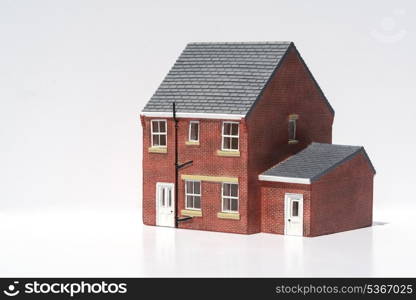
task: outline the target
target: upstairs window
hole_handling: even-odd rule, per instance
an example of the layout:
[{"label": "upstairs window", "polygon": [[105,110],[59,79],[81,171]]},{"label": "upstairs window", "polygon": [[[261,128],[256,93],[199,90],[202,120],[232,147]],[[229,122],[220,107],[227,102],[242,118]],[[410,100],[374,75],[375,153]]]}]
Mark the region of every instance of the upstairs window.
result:
[{"label": "upstairs window", "polygon": [[292,114],[293,115],[289,115],[288,126],[288,137],[289,143],[292,143],[297,142],[297,123],[298,115]]},{"label": "upstairs window", "polygon": [[151,137],[152,147],[166,147],[167,145],[167,131],[166,120],[152,120],[151,123]]},{"label": "upstairs window", "polygon": [[192,142],[199,142],[199,122],[197,121],[190,121],[189,126],[189,141]]},{"label": "upstairs window", "polygon": [[290,119],[289,122],[289,129],[288,127],[289,133],[289,140],[296,140],[296,120],[294,119]]},{"label": "upstairs window", "polygon": [[238,184],[224,183],[223,182],[222,191],[222,211],[225,212],[237,213],[239,208]]},{"label": "upstairs window", "polygon": [[201,209],[201,182],[199,181],[186,181],[185,184],[185,200],[186,198],[185,205],[186,209],[190,209],[199,210]]},{"label": "upstairs window", "polygon": [[222,134],[222,150],[234,151],[238,151],[239,149],[239,123],[235,122],[225,122],[223,123]]}]

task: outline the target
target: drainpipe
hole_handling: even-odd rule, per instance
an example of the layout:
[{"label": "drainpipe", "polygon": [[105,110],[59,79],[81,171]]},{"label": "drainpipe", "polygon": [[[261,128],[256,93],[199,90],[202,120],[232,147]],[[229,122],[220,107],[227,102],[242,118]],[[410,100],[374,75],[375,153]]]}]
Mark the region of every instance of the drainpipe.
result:
[{"label": "drainpipe", "polygon": [[175,163],[174,161],[175,167],[175,227],[178,227],[178,177],[179,170],[178,167],[178,136],[177,138],[178,132],[178,121],[176,117],[176,104],[177,103],[173,102],[173,108],[172,106],[173,112],[173,118],[175,125]]},{"label": "drainpipe", "polygon": [[179,121],[176,117],[176,104],[177,103],[173,102],[172,111],[173,109],[173,118],[175,125],[175,161],[174,163],[175,167],[175,227],[178,227],[178,223],[184,221],[186,221],[192,219],[192,217],[185,217],[179,218],[178,205],[178,186],[179,170],[184,167],[193,163],[193,161],[189,161],[185,163],[181,164],[179,164],[178,159],[178,125]]}]

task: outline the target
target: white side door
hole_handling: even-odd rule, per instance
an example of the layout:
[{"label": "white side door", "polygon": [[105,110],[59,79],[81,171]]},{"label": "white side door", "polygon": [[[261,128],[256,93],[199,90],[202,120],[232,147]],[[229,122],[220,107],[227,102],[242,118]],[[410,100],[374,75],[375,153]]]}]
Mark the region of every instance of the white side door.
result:
[{"label": "white side door", "polygon": [[157,183],[156,186],[156,225],[159,226],[175,227],[175,214],[174,183]]},{"label": "white side door", "polygon": [[296,194],[286,193],[285,196],[285,235],[303,236],[303,194]]}]

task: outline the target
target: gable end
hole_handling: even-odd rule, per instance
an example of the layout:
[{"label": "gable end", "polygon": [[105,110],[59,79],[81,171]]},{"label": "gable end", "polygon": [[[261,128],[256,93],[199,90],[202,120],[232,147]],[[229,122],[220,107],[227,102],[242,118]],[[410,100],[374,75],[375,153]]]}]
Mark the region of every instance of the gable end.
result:
[{"label": "gable end", "polygon": [[246,117],[248,117],[253,110],[253,109],[262,97],[265,91],[276,74],[280,67],[282,65],[291,49],[294,49],[296,55],[304,68],[305,68],[306,72],[316,88],[318,92],[325,104],[332,116],[334,116],[335,112],[329,101],[326,97],[321,88],[308,67],[297,49],[292,41],[287,49],[287,50],[282,57],[271,74],[263,88],[261,90],[253,104],[247,113]]}]

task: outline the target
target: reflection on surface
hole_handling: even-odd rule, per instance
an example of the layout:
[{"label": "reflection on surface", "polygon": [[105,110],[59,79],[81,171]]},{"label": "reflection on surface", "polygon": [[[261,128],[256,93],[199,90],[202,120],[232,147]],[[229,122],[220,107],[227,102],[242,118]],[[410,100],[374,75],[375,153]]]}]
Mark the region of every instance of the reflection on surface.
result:
[{"label": "reflection on surface", "polygon": [[284,259],[285,271],[290,274],[296,273],[297,274],[303,274],[303,257],[304,259],[303,251],[303,247],[305,238],[297,236],[284,236],[283,243],[283,257]]},{"label": "reflection on surface", "polygon": [[313,238],[267,234],[243,235],[191,230],[166,228],[146,226],[143,230],[143,243],[145,256],[144,263],[145,276],[255,276],[307,276],[369,276],[372,272],[373,232],[372,228],[368,228]]},{"label": "reflection on surface", "polygon": [[[305,276],[325,277],[329,276],[346,277],[369,276],[390,277],[405,276],[412,277],[416,275],[416,260],[408,260],[416,252],[416,236],[410,233],[415,229],[413,212],[406,215],[402,213],[395,218],[381,218],[381,220],[388,220],[388,224],[313,238],[309,238],[264,234],[244,235],[158,227],[142,225],[136,213],[116,212],[76,212],[20,213],[1,214],[0,223],[0,235],[2,239],[0,250],[0,275],[5,277],[26,276],[55,277],[53,276],[94,277],[107,276],[111,277],[136,276],[225,276],[272,277]],[[30,245],[29,252],[26,245]]]}]

